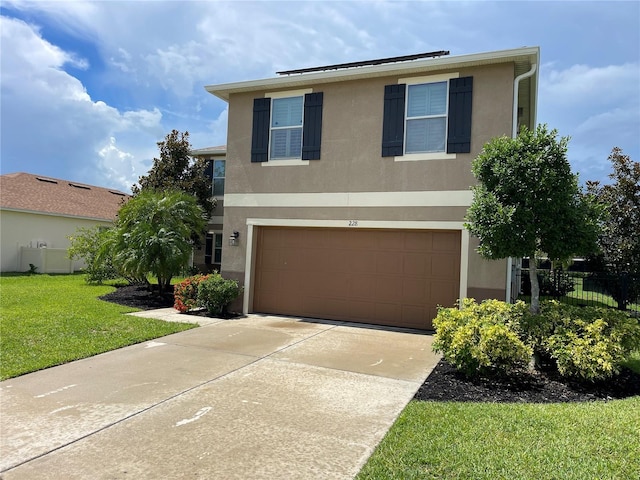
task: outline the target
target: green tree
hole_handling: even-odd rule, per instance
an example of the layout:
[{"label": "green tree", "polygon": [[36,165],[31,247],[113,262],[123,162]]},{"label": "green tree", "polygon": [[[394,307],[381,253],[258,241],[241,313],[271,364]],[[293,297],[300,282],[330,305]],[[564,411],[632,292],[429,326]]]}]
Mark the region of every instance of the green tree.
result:
[{"label": "green tree", "polygon": [[502,137],[493,139],[484,145],[482,152],[473,162],[472,171],[479,183],[473,187],[474,199],[467,213],[465,226],[471,234],[479,238],[480,244],[478,251],[484,258],[497,259],[512,257],[530,257],[531,302],[530,311],[535,314],[539,313],[539,288],[535,258],[544,252],[551,260],[565,261],[573,255],[585,255],[595,250],[598,231],[598,209],[591,197],[583,194],[578,184],[577,176],[573,174],[566,156],[568,137],[557,139],[557,130],[548,131],[546,125],[539,125],[535,131],[523,128],[516,138]]},{"label": "green tree", "polygon": [[84,280],[88,283],[102,283],[104,280],[117,278],[119,275],[114,265],[109,250],[105,251],[103,255],[100,255],[101,249],[104,244],[109,241],[113,227],[95,226],[90,228],[82,227],[78,228],[74,235],[68,237],[70,245],[66,253],[70,259],[75,260],[82,259],[85,263],[84,271],[86,275]]},{"label": "green tree", "polygon": [[181,133],[175,129],[165,136],[165,140],[157,143],[160,153],[160,158],[154,158],[152,167],[147,175],[139,177],[139,185],[132,185],[133,196],[139,195],[142,191],[149,190],[161,191],[168,190],[179,190],[194,196],[205,213],[210,217],[216,205],[216,200],[212,196],[212,189],[211,180],[205,173],[207,165],[207,160],[200,158],[192,158],[188,132]]},{"label": "green tree", "polygon": [[620,276],[629,272],[640,274],[640,162],[635,162],[618,147],[614,147],[608,158],[614,170],[608,176],[614,182],[603,186],[597,181],[587,183],[587,190],[600,202],[604,205],[605,213],[602,218],[602,232],[598,239],[601,253],[595,260],[596,264],[612,275],[611,281],[607,282],[609,291],[617,302],[620,309],[626,309],[627,304],[640,297],[640,285],[636,282],[623,285]]},{"label": "green tree", "polygon": [[172,277],[178,274],[187,267],[193,247],[193,234],[202,231],[206,222],[204,213],[194,197],[183,192],[175,190],[157,191],[146,189],[131,199],[120,209],[113,236],[103,252],[110,251],[113,258],[113,264],[129,278],[146,278],[147,274],[157,277],[159,294],[163,292],[170,283]]}]

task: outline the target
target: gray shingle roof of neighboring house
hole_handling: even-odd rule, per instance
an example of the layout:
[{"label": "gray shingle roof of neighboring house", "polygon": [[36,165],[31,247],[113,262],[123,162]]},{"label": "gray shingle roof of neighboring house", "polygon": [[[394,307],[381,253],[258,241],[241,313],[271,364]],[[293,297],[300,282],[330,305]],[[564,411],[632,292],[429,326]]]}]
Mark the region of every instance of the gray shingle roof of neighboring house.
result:
[{"label": "gray shingle roof of neighboring house", "polygon": [[222,154],[226,153],[226,145],[221,145],[219,146],[215,146],[196,149],[191,150],[191,154],[195,156],[209,155],[218,154]]},{"label": "gray shingle roof of neighboring house", "polygon": [[0,208],[8,210],[113,221],[120,207],[131,196],[118,190],[94,186],[66,180],[20,172],[0,175]]}]

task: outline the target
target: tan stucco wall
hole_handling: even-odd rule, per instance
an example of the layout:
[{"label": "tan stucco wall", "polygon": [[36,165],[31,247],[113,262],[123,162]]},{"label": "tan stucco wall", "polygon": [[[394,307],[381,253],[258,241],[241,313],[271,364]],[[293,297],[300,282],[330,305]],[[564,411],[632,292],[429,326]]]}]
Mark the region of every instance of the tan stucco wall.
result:
[{"label": "tan stucco wall", "polygon": [[472,151],[468,154],[457,154],[457,158],[451,159],[405,162],[394,162],[392,158],[381,156],[382,122],[384,85],[398,83],[398,76],[323,85],[315,90],[324,92],[321,159],[302,166],[282,166],[272,167],[250,162],[253,99],[264,96],[267,92],[262,91],[245,94],[235,94],[230,97],[226,174],[227,182],[226,193],[317,192],[407,191],[428,190],[454,190],[467,189],[474,181],[470,168],[471,161],[490,138],[501,135],[510,135],[513,95],[513,65],[507,64],[478,69],[457,71],[460,77],[472,75],[474,79],[472,130]]},{"label": "tan stucco wall", "polygon": [[[2,272],[20,271],[19,257],[20,253],[20,246],[36,246],[35,242],[39,240],[46,242],[48,248],[68,248],[69,244],[67,236],[73,235],[79,227],[89,228],[98,225],[110,226],[111,222],[30,213],[1,210],[0,215],[0,233],[1,267]],[[82,268],[82,262],[76,261],[74,265],[74,271]]]}]

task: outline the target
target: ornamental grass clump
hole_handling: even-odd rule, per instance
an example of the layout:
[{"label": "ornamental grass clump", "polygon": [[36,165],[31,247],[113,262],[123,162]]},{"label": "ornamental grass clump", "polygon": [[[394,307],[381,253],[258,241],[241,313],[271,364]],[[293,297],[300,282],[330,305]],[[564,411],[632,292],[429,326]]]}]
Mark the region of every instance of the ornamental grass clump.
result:
[{"label": "ornamental grass clump", "polygon": [[496,300],[487,300],[478,305],[474,299],[463,299],[461,308],[439,308],[434,324],[436,331],[433,344],[434,351],[442,353],[446,360],[467,375],[496,372],[505,373],[526,368],[532,355],[532,348],[521,339],[520,322],[526,311],[525,302],[518,302],[512,305]]}]

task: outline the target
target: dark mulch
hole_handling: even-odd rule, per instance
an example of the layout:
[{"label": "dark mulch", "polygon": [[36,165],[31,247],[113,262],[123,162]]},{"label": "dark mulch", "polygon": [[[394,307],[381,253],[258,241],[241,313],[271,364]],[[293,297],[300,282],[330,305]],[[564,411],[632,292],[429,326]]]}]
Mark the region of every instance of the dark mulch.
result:
[{"label": "dark mulch", "polygon": [[[555,371],[546,372],[534,371],[505,377],[491,376],[468,378],[442,359],[417,392],[414,398],[418,400],[476,402],[533,402],[537,403],[570,402],[617,399],[640,395],[640,375],[625,368],[619,377],[606,382],[592,383],[571,382],[561,378]],[[172,307],[174,302],[173,291],[167,292],[162,296],[144,286],[121,286],[115,291],[99,298],[107,301],[144,310]],[[207,312],[195,313],[202,315]]]},{"label": "dark mulch", "polygon": [[162,295],[158,295],[157,286],[151,290],[146,286],[118,286],[114,292],[99,297],[100,299],[114,303],[143,310],[148,310],[171,307],[174,305],[173,286],[166,292]]},{"label": "dark mulch", "polygon": [[625,368],[619,376],[607,381],[594,383],[564,380],[556,371],[534,371],[506,376],[484,376],[468,378],[444,360],[441,360],[417,392],[414,398],[418,400],[476,402],[522,402],[539,403],[576,402],[617,399],[640,395],[640,374]]}]

